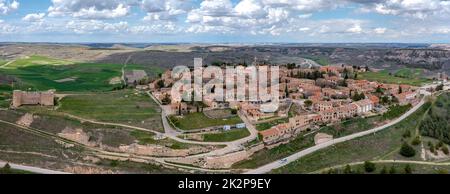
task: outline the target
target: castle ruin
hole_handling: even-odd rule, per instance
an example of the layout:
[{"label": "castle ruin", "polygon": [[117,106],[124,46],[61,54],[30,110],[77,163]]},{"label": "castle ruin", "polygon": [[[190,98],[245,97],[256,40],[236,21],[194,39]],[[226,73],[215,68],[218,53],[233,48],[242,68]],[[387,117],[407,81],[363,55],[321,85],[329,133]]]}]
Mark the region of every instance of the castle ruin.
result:
[{"label": "castle ruin", "polygon": [[50,106],[54,106],[54,96],[55,98],[54,91],[52,91],[52,90],[44,92],[30,92],[24,91],[17,90],[13,91],[13,96],[12,107],[15,108],[19,107],[23,105],[35,105]]}]

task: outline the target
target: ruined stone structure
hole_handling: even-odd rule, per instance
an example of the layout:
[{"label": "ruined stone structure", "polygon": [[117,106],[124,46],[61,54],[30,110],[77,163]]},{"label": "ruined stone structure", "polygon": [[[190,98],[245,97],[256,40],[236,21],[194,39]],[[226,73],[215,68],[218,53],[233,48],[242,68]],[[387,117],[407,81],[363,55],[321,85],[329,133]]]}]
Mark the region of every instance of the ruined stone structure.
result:
[{"label": "ruined stone structure", "polygon": [[12,107],[15,108],[19,107],[23,105],[35,105],[50,106],[54,106],[54,100],[55,94],[54,96],[54,91],[40,92],[29,92],[17,90],[13,91],[13,96]]}]

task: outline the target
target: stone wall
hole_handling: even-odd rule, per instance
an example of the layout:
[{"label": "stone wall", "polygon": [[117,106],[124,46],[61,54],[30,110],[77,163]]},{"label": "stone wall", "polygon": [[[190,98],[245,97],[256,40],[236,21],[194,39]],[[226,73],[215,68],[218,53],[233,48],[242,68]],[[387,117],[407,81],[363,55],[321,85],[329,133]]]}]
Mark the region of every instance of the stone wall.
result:
[{"label": "stone wall", "polygon": [[28,92],[24,91],[16,90],[13,93],[13,97],[12,106],[16,108],[21,106],[24,105],[34,105],[53,106],[54,104],[54,98],[55,96],[53,91],[41,92]]},{"label": "stone wall", "polygon": [[264,144],[260,144],[255,146],[241,151],[229,153],[224,155],[218,156],[204,156],[184,158],[169,159],[167,161],[180,164],[191,165],[209,169],[225,169],[230,168],[233,164],[243,160],[247,159],[256,152],[262,149],[264,149]]}]

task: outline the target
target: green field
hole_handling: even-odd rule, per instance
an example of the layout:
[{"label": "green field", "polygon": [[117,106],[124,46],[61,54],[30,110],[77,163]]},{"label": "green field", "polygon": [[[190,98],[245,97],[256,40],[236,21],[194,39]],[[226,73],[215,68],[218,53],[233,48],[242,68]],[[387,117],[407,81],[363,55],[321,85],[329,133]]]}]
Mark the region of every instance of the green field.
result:
[{"label": "green field", "polygon": [[9,64],[5,67],[4,68],[10,69],[14,69],[31,66],[40,65],[53,65],[57,66],[62,65],[74,64],[74,62],[66,60],[55,59],[43,56],[40,56],[34,55],[32,56],[26,57],[19,59],[18,59],[13,62]]},{"label": "green field", "polygon": [[420,108],[420,109],[403,121],[389,128],[375,134],[348,141],[313,153],[304,157],[281,168],[273,170],[273,173],[308,173],[317,171],[325,168],[349,163],[380,159],[397,159],[408,160],[397,153],[402,144],[405,131],[410,130],[414,135],[414,132],[423,117],[424,113],[428,110],[432,103],[427,103]]},{"label": "green field", "polygon": [[1,66],[7,63],[7,61],[3,60],[0,59],[0,66]]},{"label": "green field", "polygon": [[127,124],[129,125],[143,127],[154,130],[163,131],[163,128],[161,122],[160,110],[158,106],[146,93],[138,92],[131,90],[119,90],[121,91],[106,92],[82,95],[84,94],[67,96],[60,101],[61,106],[57,111],[67,113],[87,119],[92,119],[98,121]]},{"label": "green field", "polygon": [[358,75],[358,79],[363,80],[375,81],[383,83],[400,84],[406,84],[416,86],[420,86],[423,84],[431,82],[432,81],[424,78],[407,78],[399,77],[392,75],[390,75],[388,71],[384,70],[383,71],[375,72],[369,72],[359,73]]},{"label": "green field", "polygon": [[15,89],[26,89],[31,88],[37,90],[44,90],[55,89],[59,92],[75,92],[98,91],[108,91],[118,86],[109,84],[110,79],[114,77],[121,77],[121,65],[107,64],[75,64],[73,65],[54,66],[52,65],[33,65],[11,69],[9,68],[0,68],[0,73],[1,73],[17,77],[20,81],[15,85]]},{"label": "green field", "polygon": [[189,130],[200,129],[210,127],[228,125],[233,125],[238,124],[244,122],[237,116],[233,116],[229,118],[223,119],[217,119],[209,118],[202,113],[189,113],[191,114],[184,115],[180,117],[179,116],[175,116],[173,115],[169,116],[170,121],[178,128],[182,130]]},{"label": "green field", "polygon": [[424,71],[425,70],[421,69],[404,68],[397,71],[396,71],[394,75],[397,77],[399,77],[411,79],[420,79],[422,76]]},{"label": "green field", "polygon": [[313,61],[314,61],[320,65],[324,66],[328,66],[330,63],[328,59],[326,57],[322,56],[321,56],[305,55],[301,57],[308,59],[309,59]]},{"label": "green field", "polygon": [[0,84],[0,108],[5,108],[9,107],[10,103],[10,100],[12,92],[12,87],[10,85],[4,84]]},{"label": "green field", "polygon": [[233,129],[233,130],[222,132],[221,133],[207,134],[203,135],[204,141],[207,142],[228,142],[233,141],[244,138],[250,135],[250,132],[246,129]]},{"label": "green field", "polygon": [[[110,91],[122,84],[110,85],[110,79],[117,77],[121,77],[123,64],[111,64],[89,63],[77,63],[56,59],[39,56],[32,56],[26,59],[19,59],[5,67],[0,68],[0,74],[4,74],[16,77],[20,81],[15,85],[15,89],[24,89],[42,90],[55,89],[59,92],[85,92]],[[161,68],[152,66],[128,64],[125,70],[139,69],[144,70],[153,78],[163,71]]]}]

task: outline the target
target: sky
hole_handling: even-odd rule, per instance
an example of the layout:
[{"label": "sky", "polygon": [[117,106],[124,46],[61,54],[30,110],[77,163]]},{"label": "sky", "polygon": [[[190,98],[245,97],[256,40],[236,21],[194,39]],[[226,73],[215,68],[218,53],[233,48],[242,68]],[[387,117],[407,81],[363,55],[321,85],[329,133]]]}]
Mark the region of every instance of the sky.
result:
[{"label": "sky", "polygon": [[286,43],[367,43],[372,42],[425,43],[450,43],[450,0],[0,0],[0,42],[97,42],[124,43],[129,42],[152,43],[188,42],[205,43],[267,43],[271,42]]}]

